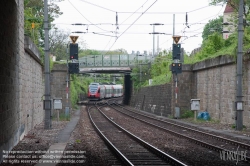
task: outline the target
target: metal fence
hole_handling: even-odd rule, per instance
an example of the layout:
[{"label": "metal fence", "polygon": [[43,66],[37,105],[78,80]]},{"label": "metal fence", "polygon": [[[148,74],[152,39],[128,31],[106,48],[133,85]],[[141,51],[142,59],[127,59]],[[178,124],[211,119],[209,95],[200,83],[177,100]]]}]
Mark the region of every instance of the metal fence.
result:
[{"label": "metal fence", "polygon": [[116,67],[135,66],[136,64],[147,63],[152,61],[152,56],[146,55],[106,55],[90,55],[80,58],[79,59],[79,66],[80,68],[89,67]]}]

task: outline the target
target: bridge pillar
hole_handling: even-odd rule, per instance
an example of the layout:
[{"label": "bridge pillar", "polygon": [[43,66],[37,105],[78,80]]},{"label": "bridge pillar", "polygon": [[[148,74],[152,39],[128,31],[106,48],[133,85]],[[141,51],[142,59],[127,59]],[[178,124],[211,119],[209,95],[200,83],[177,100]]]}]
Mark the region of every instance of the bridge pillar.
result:
[{"label": "bridge pillar", "polygon": [[131,94],[131,76],[129,75],[125,75],[124,80],[124,93],[123,104],[128,105],[130,100]]}]

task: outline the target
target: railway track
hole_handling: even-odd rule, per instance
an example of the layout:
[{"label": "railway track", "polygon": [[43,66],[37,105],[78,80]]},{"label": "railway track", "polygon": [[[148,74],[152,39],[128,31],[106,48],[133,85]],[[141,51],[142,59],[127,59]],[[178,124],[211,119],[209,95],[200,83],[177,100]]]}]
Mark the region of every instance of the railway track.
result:
[{"label": "railway track", "polygon": [[[249,153],[250,145],[248,144],[233,140],[226,138],[202,131],[177,124],[167,121],[162,120],[139,112],[132,111],[114,102],[112,102],[112,108],[128,116],[155,127],[160,128],[160,129],[182,138],[188,139],[188,140],[207,148],[219,152],[219,153],[223,151],[227,152],[232,151],[246,151],[248,155]],[[250,160],[249,156],[242,156],[246,158],[248,164]],[[242,155],[240,153],[239,155],[240,157]]]},{"label": "railway track", "polygon": [[100,136],[101,136],[109,148],[119,159],[124,165],[182,165],[184,166],[185,164],[176,159],[160,150],[146,142],[142,140],[138,137],[123,128],[114,122],[112,118],[108,118],[101,110],[102,106],[99,105],[105,105],[102,103],[98,105],[94,106],[88,107],[88,112],[91,122]]}]

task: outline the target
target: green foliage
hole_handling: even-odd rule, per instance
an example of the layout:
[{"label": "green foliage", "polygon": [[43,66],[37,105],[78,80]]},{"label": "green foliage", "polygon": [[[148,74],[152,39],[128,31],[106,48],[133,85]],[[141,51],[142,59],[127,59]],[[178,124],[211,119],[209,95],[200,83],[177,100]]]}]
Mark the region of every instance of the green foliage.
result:
[{"label": "green foliage", "polygon": [[[236,127],[236,125],[234,123],[231,127],[235,129]],[[246,127],[247,126],[243,125],[243,129],[246,129]]]},{"label": "green foliage", "polygon": [[203,41],[207,40],[209,37],[211,35],[216,32],[219,33],[221,33],[223,29],[222,22],[223,24],[223,18],[221,15],[220,17],[215,19],[209,20],[209,22],[205,25],[202,35]]},{"label": "green foliage", "polygon": [[54,63],[52,57],[50,57],[50,72],[52,70]]},{"label": "green foliage", "polygon": [[224,46],[224,38],[223,40],[222,35],[216,32],[216,33],[211,34],[213,35],[208,36],[208,39],[204,41],[203,42],[202,46],[202,50],[201,52],[203,57],[207,57],[212,54],[213,54],[219,50]]},{"label": "green foliage", "polygon": [[170,82],[171,76],[169,73],[170,78],[169,76],[168,78],[167,76],[163,74],[158,76],[153,77],[153,79],[152,86],[157,85],[166,84],[164,83]]},{"label": "green foliage", "polygon": [[[148,86],[149,86],[148,80],[151,79],[153,80],[152,85],[157,85],[164,84],[170,82],[172,75],[172,74],[169,68],[172,62],[172,54],[169,52],[165,50],[162,50],[164,51],[159,54],[161,56],[157,56],[153,62],[146,65],[141,65],[141,70],[139,65],[133,68],[132,73],[132,79],[134,84],[134,88],[137,89],[141,87]],[[141,76],[140,73],[140,69],[141,71]]]},{"label": "green foliage", "polygon": [[79,50],[79,55],[78,53],[79,58],[89,55],[101,55],[101,51],[88,49],[84,50],[83,49]]},{"label": "green foliage", "polygon": [[77,101],[78,99],[78,95],[75,85],[76,80],[74,75],[72,75],[70,76],[72,81],[70,81],[70,97],[72,108],[76,108]]},{"label": "green foliage", "polygon": [[126,50],[121,48],[121,49],[112,50],[108,52],[106,51],[97,50],[87,49],[80,49],[79,52],[79,57],[83,57],[89,55],[126,55],[128,54]]},{"label": "green foliage", "polygon": [[79,143],[81,143],[81,141],[82,140],[78,139],[74,142]]},{"label": "green foliage", "polygon": [[188,110],[184,111],[181,115],[181,118],[189,118],[194,117],[194,111]]},{"label": "green foliage", "polygon": [[[210,0],[210,5],[217,5],[219,3],[226,4],[226,3],[231,6],[234,10],[234,15],[232,21],[229,22],[235,22],[233,23],[237,24],[238,18],[239,2],[239,0]],[[244,0],[244,9],[246,10],[243,10],[244,19],[248,22],[250,21],[250,14],[249,16],[250,9],[249,11],[250,5],[250,0]],[[245,27],[247,27],[247,25],[245,24],[242,25]]]},{"label": "green foliage", "polygon": [[76,108],[76,105],[78,101],[78,97],[79,95],[82,91],[82,90],[79,78],[74,74],[71,74],[70,77],[71,77],[70,86],[70,96],[72,108]]},{"label": "green foliage", "polygon": [[[44,14],[44,1],[42,0],[24,0],[24,31],[25,35],[29,36],[36,45],[38,48],[41,55],[42,62],[44,62]],[[48,9],[49,21],[50,23],[54,21],[55,19],[56,18],[62,14],[58,5],[54,3],[57,0],[51,0],[49,6],[48,4]],[[55,28],[53,26],[49,26],[50,30],[51,29]],[[34,29],[32,29],[32,24],[35,24]],[[60,0],[58,1],[62,1],[64,0]]]},{"label": "green foliage", "polygon": [[[236,60],[237,54],[237,48],[238,41],[237,32],[233,33],[228,37],[228,38],[224,40],[220,34],[214,34],[209,36],[207,40],[203,42],[202,49],[201,51],[194,55],[190,56],[184,56],[184,63],[187,64],[192,64],[197,62],[202,61],[206,59],[213,58],[222,55],[229,55],[235,58]],[[245,27],[247,28],[244,28],[243,49],[245,53],[250,47],[250,27]]]},{"label": "green foliage", "polygon": [[[41,38],[43,42],[43,37],[44,37],[43,33],[44,29],[43,25],[44,17],[44,1],[42,0],[24,0],[24,18],[25,34],[26,34],[32,38],[35,43],[35,44],[39,44]],[[60,10],[59,6],[54,3],[55,1],[56,0],[52,0],[48,6],[49,22],[53,22],[58,16],[62,14],[62,12],[60,12]],[[35,28],[33,29],[31,28],[32,23],[35,23]]]},{"label": "green foliage", "polygon": [[77,103],[79,99],[79,95],[82,94],[86,94],[88,90],[88,85],[92,82],[94,81],[91,78],[83,76],[78,76],[75,74],[71,74],[70,77],[71,77],[70,86],[70,97],[72,108],[76,108],[77,107]]},{"label": "green foliage", "polygon": [[65,60],[69,59],[69,53],[67,53],[67,49],[68,41],[70,33],[62,30],[54,29],[52,30],[51,30],[49,34],[50,44],[50,54],[56,56],[56,61]]}]

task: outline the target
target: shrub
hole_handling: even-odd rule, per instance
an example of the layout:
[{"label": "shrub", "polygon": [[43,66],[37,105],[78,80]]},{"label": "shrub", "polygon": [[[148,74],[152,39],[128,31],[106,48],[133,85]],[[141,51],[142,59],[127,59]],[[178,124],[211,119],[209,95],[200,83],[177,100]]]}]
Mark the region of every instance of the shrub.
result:
[{"label": "shrub", "polygon": [[189,118],[194,117],[194,111],[188,110],[184,111],[181,115],[181,118]]}]

